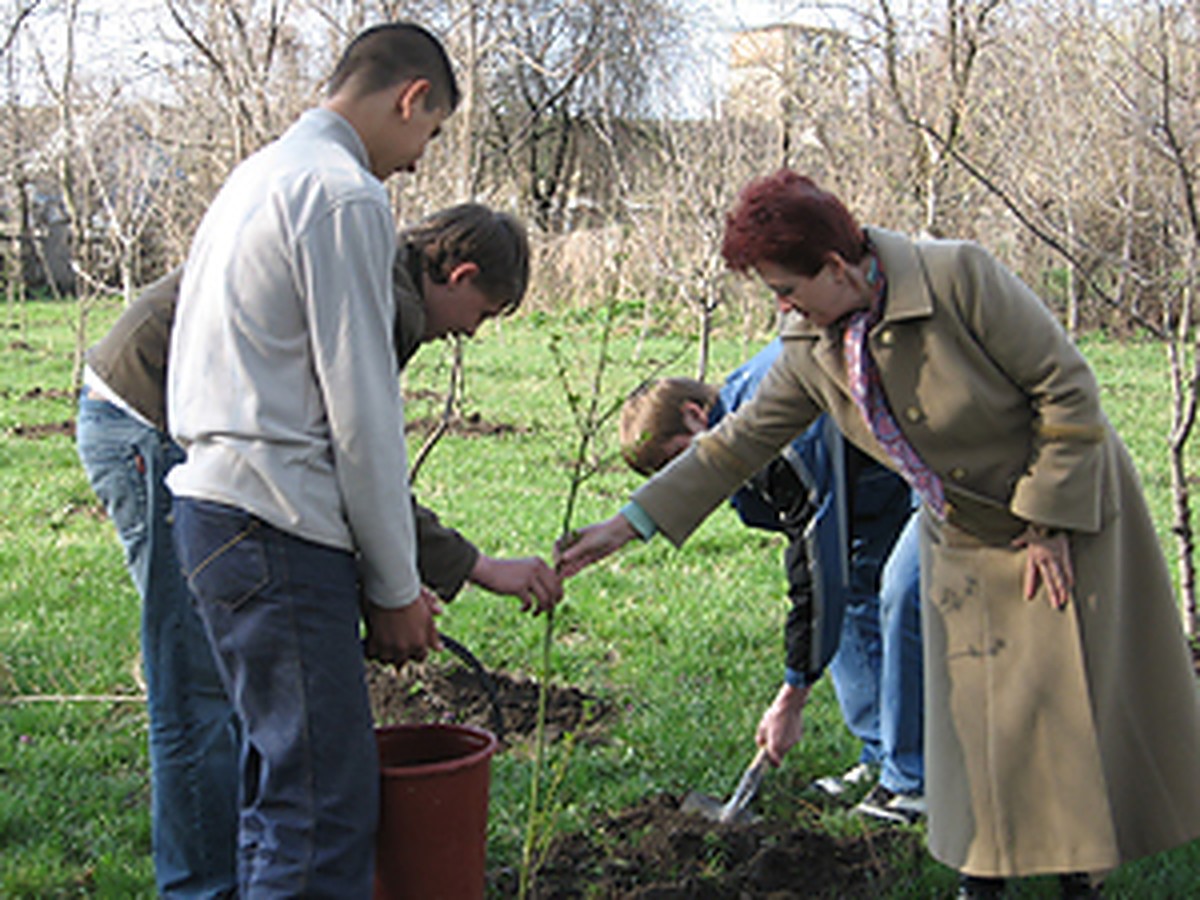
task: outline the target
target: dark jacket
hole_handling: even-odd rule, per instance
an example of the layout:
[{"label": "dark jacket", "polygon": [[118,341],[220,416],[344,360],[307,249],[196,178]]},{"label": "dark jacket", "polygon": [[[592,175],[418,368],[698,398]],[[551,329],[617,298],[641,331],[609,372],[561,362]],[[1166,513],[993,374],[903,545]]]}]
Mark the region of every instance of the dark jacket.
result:
[{"label": "dark jacket", "polygon": [[[785,557],[791,606],[785,628],[786,680],[795,686],[810,684],[824,671],[838,646],[845,607],[878,592],[881,567],[911,512],[911,492],[902,479],[845,442],[831,420],[822,415],[799,437],[732,496],[731,502],[746,526],[784,532],[790,541]],[[778,338],[727,377],[709,417],[710,428],[749,399],[781,351],[781,343]]]}]

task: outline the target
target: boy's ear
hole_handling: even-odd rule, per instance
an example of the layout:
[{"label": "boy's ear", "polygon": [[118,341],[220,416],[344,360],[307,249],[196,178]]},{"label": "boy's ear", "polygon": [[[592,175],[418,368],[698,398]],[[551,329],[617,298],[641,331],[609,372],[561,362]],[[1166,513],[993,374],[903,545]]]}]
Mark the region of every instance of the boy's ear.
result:
[{"label": "boy's ear", "polygon": [[416,78],[399,86],[399,91],[397,95],[395,105],[397,110],[405,120],[410,119],[418,103],[424,104],[432,87],[431,82],[424,78]]},{"label": "boy's ear", "polygon": [[448,274],[447,279],[448,284],[455,285],[469,281],[474,278],[479,274],[479,266],[473,262],[463,262],[454,266]]},{"label": "boy's ear", "polygon": [[694,436],[708,429],[708,415],[704,407],[695,401],[689,400],[682,403],[681,410],[684,425]]}]

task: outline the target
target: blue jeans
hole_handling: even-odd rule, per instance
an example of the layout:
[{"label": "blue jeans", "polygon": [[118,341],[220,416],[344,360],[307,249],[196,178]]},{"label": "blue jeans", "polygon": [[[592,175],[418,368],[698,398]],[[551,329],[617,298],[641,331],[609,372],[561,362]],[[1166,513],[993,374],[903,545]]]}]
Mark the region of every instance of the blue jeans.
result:
[{"label": "blue jeans", "polygon": [[880,767],[880,782],[889,790],[907,793],[924,792],[923,742],[923,671],[920,623],[918,514],[914,511],[898,537],[884,564],[878,593],[868,589],[858,590],[845,611],[839,649],[828,666],[847,728],[864,744],[860,761]]},{"label": "blue jeans", "polygon": [[137,420],[110,403],[83,395],[80,401],[76,432],[78,452],[92,487],[104,505],[124,547],[127,567],[142,600],[141,644],[147,692],[151,773],[153,855],[158,893],[166,898],[231,896],[236,888],[236,811],[238,734],[235,716],[220,681],[211,649],[182,577],[171,536],[170,495],[164,483],[165,474],[184,457],[167,435]]},{"label": "blue jeans", "polygon": [[292,536],[237,508],[192,498],[175,498],[177,551],[218,656],[219,668],[244,730],[239,841],[239,878],[242,897],[368,898],[371,894],[379,797],[379,767],[359,632],[359,595],[354,554]]}]

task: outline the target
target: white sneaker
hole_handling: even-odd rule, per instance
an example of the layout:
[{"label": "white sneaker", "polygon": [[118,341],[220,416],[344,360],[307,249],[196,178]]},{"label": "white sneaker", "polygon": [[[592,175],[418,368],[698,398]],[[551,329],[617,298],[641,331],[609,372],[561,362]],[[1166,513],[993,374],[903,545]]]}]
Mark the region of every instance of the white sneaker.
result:
[{"label": "white sneaker", "polygon": [[900,824],[914,824],[927,814],[927,805],[923,794],[909,794],[894,792],[878,783],[853,809],[853,812]]},{"label": "white sneaker", "polygon": [[824,776],[813,781],[809,786],[826,796],[835,799],[840,799],[848,792],[873,780],[876,775],[872,767],[864,763],[859,763],[840,775]]}]

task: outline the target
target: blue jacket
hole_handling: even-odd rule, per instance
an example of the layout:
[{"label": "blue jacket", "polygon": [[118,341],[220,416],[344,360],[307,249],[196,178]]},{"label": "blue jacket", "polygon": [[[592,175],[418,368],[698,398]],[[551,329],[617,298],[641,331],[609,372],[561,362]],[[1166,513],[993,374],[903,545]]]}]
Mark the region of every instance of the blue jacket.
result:
[{"label": "blue jacket", "polygon": [[[878,591],[880,570],[912,509],[911,491],[902,479],[846,443],[832,421],[823,414],[785,449],[784,453],[755,476],[732,497],[731,502],[745,525],[787,533],[790,545],[787,556],[789,595],[792,603],[785,634],[788,682],[798,686],[811,683],[823,672],[838,646],[845,606]],[[751,398],[782,347],[778,337],[728,377],[708,418],[710,427]]]}]

